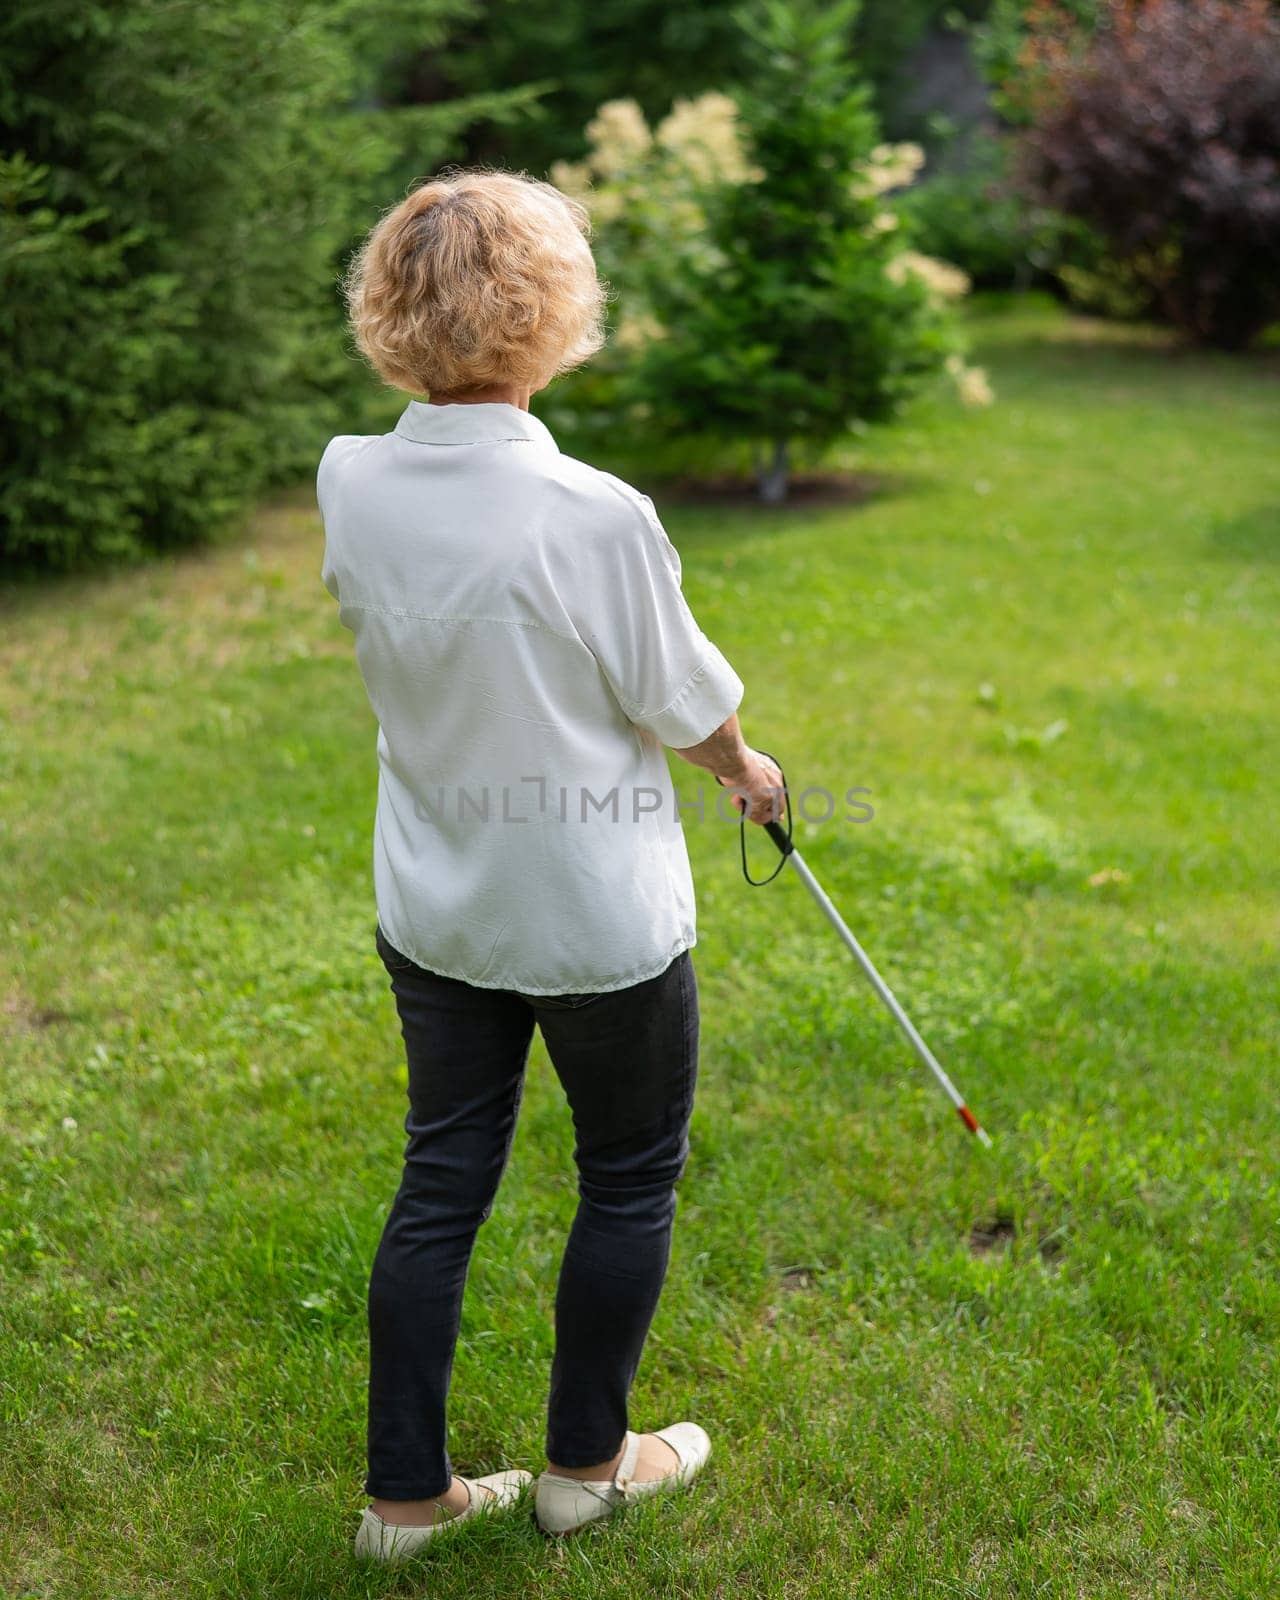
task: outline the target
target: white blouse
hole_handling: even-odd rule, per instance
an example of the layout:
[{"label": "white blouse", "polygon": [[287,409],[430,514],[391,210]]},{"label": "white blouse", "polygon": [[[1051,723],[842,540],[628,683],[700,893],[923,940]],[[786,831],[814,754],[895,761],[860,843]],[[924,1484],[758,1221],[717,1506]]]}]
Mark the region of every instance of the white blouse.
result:
[{"label": "white blouse", "polygon": [[379,777],[373,859],[378,921],[391,944],[424,968],[477,985],[540,995],[615,990],[656,975],[697,939],[689,857],[662,746],[689,747],[709,736],[740,704],[743,682],[697,624],[680,589],[681,563],[648,498],[620,480],[561,453],[545,423],[510,403],[411,404],[390,435],[335,437],[319,463],[318,496],[325,529],[323,584],[338,601],[377,721]]}]

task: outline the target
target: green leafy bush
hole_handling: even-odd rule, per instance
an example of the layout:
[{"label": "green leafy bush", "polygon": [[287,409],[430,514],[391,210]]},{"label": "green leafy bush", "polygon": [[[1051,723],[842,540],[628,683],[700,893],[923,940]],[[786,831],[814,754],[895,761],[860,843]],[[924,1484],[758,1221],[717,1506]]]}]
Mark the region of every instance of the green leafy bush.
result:
[{"label": "green leafy bush", "polygon": [[1068,223],[1046,207],[1030,205],[1014,184],[1007,142],[1003,137],[988,135],[973,139],[965,167],[945,167],[929,174],[894,199],[895,208],[920,251],[962,267],[977,288],[1026,287],[1045,280],[1059,260]]},{"label": "green leafy bush", "polygon": [[66,214],[49,203],[51,171],[17,156],[0,164],[0,328],[8,358],[0,382],[5,439],[0,464],[0,555],[64,569],[94,558],[129,557],[148,547],[187,543],[236,510],[246,486],[257,487],[267,466],[248,410],[205,414],[203,385],[184,392],[180,375],[190,370],[199,317],[177,274],[140,268],[144,230],[112,233],[106,207]]},{"label": "green leafy bush", "polygon": [[[377,52],[369,31],[378,25],[431,31],[452,4],[350,6],[341,0],[295,4],[284,0],[127,0],[111,5],[55,0],[12,0],[0,20],[0,327],[8,357],[0,371],[0,562],[63,568],[185,543],[216,528],[267,481],[312,463],[333,416],[328,402],[357,369],[344,352],[333,284],[342,251],[372,206],[365,200],[397,151],[398,131],[349,110]],[[436,109],[430,153],[447,147],[446,117]],[[455,129],[468,108],[447,108]]]}]

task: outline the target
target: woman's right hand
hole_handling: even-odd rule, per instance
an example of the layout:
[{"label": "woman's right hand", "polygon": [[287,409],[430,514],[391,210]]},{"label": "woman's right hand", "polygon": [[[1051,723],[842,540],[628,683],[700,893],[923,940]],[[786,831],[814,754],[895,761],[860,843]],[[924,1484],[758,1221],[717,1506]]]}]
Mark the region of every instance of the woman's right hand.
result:
[{"label": "woman's right hand", "polygon": [[785,812],[785,795],[783,775],[773,759],[748,747],[742,737],[738,716],[736,711],[716,730],[697,745],[676,750],[684,759],[712,773],[718,784],[739,791],[732,796],[735,808],[740,814],[745,810],[749,820],[758,824],[781,820]]},{"label": "woman's right hand", "polygon": [[772,758],[747,747],[743,764],[731,773],[716,773],[717,781],[734,790],[732,801],[739,813],[745,811],[749,820],[760,825],[782,819],[785,809],[785,790],[782,772]]}]

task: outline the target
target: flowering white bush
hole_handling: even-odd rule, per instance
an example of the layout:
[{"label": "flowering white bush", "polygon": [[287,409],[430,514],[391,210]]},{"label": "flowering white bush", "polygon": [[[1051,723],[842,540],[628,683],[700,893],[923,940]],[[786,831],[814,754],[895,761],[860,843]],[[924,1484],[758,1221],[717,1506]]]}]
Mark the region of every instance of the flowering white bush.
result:
[{"label": "flowering white bush", "polygon": [[[627,357],[666,333],[646,301],[645,277],[692,256],[713,268],[715,251],[706,234],[705,199],[716,186],[759,182],[764,176],[745,151],[738,106],[730,95],[710,91],[692,99],[678,99],[666,116],[651,129],[638,103],[626,98],[603,103],[586,129],[590,149],[581,161],[554,163],[549,174],[555,185],[584,202],[591,213],[602,272],[618,291],[619,308],[610,344]],[[876,145],[849,185],[859,199],[888,195],[913,183],[925,160],[923,149],[914,142]],[[922,281],[936,302],[956,302],[971,291],[968,276],[952,265],[904,246],[886,263],[886,274],[898,284],[908,273]],[[984,373],[953,355],[944,367],[966,405],[988,404],[994,396]],[[877,212],[867,232],[886,235],[900,229],[900,219],[889,205]]]},{"label": "flowering white bush", "polygon": [[[937,302],[956,302],[970,294],[972,286],[969,276],[961,269],[941,259],[906,248],[886,263],[886,274],[897,283],[909,274],[921,281]],[[856,184],[862,194],[880,196],[911,184],[924,164],[924,153],[918,144],[878,145]],[[956,352],[946,359],[945,370],[954,383],[962,403],[972,407],[990,405],[995,395],[984,370],[970,365]],[[893,210],[883,210],[876,215],[872,228],[881,232],[897,231],[901,221]]]},{"label": "flowering white bush", "polygon": [[625,309],[631,316],[628,348],[636,348],[638,327],[658,335],[656,320],[631,303],[641,298],[644,274],[677,254],[707,252],[706,221],[702,200],[706,191],[722,184],[744,182],[761,176],[746,160],[738,130],[736,103],[727,95],[710,92],[692,99],[676,100],[669,114],[651,130],[638,103],[623,98],[603,104],[585,130],[591,146],[582,161],[552,163],[550,181],[588,206],[596,232],[596,250],[605,276],[619,289]]},{"label": "flowering white bush", "polygon": [[[886,272],[895,282],[910,274],[923,282],[933,297],[940,302],[958,301],[971,291],[971,282],[967,274],[951,264],[912,250],[905,250],[887,263]],[[957,353],[952,353],[946,360],[945,371],[952,380],[963,404],[970,407],[990,405],[996,397],[984,369],[970,365]]]},{"label": "flowering white bush", "polygon": [[995,397],[985,371],[981,368],[968,365],[959,354],[954,353],[947,357],[946,370],[955,382],[960,398],[965,405],[975,407],[990,405]]},{"label": "flowering white bush", "polygon": [[918,144],[906,142],[895,144],[882,143],[873,149],[867,162],[852,184],[853,191],[860,196],[877,196],[908,185],[915,179],[925,162],[924,150]]},{"label": "flowering white bush", "polygon": [[905,250],[890,261],[886,268],[887,274],[896,282],[900,282],[909,273],[917,276],[936,297],[944,302],[958,300],[969,294],[971,286],[969,278],[962,270],[936,258],[911,250]]},{"label": "flowering white bush", "polygon": [[671,153],[697,181],[704,183],[757,181],[764,176],[762,169],[749,163],[745,156],[740,135],[737,104],[730,96],[709,91],[693,100],[676,100],[669,115],[656,127],[656,143]]}]

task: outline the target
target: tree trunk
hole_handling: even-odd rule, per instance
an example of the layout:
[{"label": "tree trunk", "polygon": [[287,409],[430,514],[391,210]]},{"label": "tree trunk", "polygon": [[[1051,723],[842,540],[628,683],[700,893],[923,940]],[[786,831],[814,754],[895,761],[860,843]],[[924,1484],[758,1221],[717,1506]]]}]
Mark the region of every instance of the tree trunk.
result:
[{"label": "tree trunk", "polygon": [[786,500],[789,475],[789,462],[788,445],[786,439],[779,439],[774,442],[772,461],[767,468],[762,466],[757,469],[759,484],[759,496],[762,502],[768,504],[780,504]]}]

